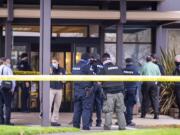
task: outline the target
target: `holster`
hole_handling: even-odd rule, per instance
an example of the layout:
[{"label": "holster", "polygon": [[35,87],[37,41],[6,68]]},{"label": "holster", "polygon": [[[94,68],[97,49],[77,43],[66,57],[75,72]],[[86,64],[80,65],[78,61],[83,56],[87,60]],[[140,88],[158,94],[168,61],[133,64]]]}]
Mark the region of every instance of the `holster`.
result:
[{"label": "holster", "polygon": [[104,91],[102,87],[101,89],[101,95],[103,99],[103,100],[107,100],[107,95]]}]

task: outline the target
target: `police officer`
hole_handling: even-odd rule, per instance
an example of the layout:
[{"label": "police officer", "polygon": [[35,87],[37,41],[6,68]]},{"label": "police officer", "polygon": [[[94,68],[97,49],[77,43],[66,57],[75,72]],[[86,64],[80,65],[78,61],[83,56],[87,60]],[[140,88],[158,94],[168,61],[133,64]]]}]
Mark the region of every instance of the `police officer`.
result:
[{"label": "police officer", "polygon": [[[29,106],[30,90],[30,82],[24,82],[20,84],[22,91],[22,96],[21,94],[22,98],[22,101],[21,99],[22,105],[22,110],[23,112],[27,112],[31,111],[29,110]],[[17,68],[19,71],[31,71],[31,67],[29,63],[28,62],[28,57],[27,53],[23,53],[21,56],[21,61],[18,63]]]},{"label": "police officer", "polygon": [[[174,92],[176,97],[176,102],[178,106],[179,110],[179,119],[180,117],[180,84],[178,81],[177,83],[176,81],[175,86]],[[175,70],[173,74],[177,76],[179,76],[180,74],[180,55],[177,55],[175,58],[176,69]]]},{"label": "police officer", "polygon": [[[97,82],[95,82],[94,85],[94,96],[93,101],[92,114],[93,116],[93,110],[95,106],[96,112],[96,118],[97,116],[96,122],[96,126],[99,127],[101,126],[102,121],[101,117],[102,111],[102,104],[103,100],[102,93],[102,89],[101,85]],[[90,61],[90,64],[93,70],[93,74],[95,75],[99,75],[102,72],[103,68],[102,62],[100,60],[100,56],[97,54],[92,54]],[[93,121],[92,119],[92,115],[91,117],[91,126]]]},{"label": "police officer", "polygon": [[[105,114],[105,123],[104,128],[105,130],[109,130],[111,129],[112,121],[112,116],[115,109],[115,111],[117,116],[119,128],[119,130],[124,130],[126,125],[126,122],[124,113],[126,110],[126,108],[124,104],[124,94],[123,96],[124,90],[124,84],[121,82],[105,82],[103,83],[102,84],[103,90],[106,95],[106,100],[104,100],[103,107],[103,111]],[[107,75],[122,75],[123,73],[119,66],[113,64],[108,53],[106,53],[102,55],[103,65],[104,66],[102,74]]]},{"label": "police officer", "polygon": [[[132,122],[133,116],[133,108],[136,103],[136,96],[137,92],[138,84],[137,82],[125,82],[125,98],[126,112],[125,114],[126,118],[126,122],[128,126],[135,126],[135,123]],[[124,68],[123,73],[125,75],[139,75],[138,69],[133,63],[133,62],[132,58],[128,58],[125,60],[126,64],[126,68]]]},{"label": "police officer", "polygon": [[[83,131],[84,130],[90,130],[90,120],[92,109],[93,99],[92,101],[93,95],[93,83],[91,82],[75,82],[74,85],[74,110],[73,123],[73,127],[80,128],[81,116],[82,116]],[[73,72],[71,72],[75,75],[92,75],[92,70],[90,66],[89,61],[90,57],[88,53],[84,53],[86,54],[82,54],[80,62],[78,62],[73,68]]]}]

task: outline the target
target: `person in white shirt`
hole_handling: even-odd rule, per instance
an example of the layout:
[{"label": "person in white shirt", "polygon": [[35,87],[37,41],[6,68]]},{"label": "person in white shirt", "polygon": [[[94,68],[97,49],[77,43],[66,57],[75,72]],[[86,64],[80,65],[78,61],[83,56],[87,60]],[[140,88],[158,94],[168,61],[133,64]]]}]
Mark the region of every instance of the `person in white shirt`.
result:
[{"label": "person in white shirt", "polygon": [[[11,104],[12,96],[14,92],[15,86],[15,81],[9,81],[12,82],[12,87],[9,89],[5,88],[2,84],[3,81],[0,80],[0,124],[11,125],[12,125],[10,121],[11,117]],[[0,75],[13,75],[13,73],[10,67],[9,62],[10,59],[6,58],[3,58],[1,59],[3,63],[2,64],[1,66],[0,64]],[[4,114],[4,110],[3,108],[5,105],[5,112]]]}]

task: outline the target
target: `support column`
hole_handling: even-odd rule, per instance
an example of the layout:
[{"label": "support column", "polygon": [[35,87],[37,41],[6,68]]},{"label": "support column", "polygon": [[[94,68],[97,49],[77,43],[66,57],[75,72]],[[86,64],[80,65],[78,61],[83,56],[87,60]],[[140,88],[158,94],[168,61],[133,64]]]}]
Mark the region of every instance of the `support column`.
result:
[{"label": "support column", "polygon": [[123,66],[124,55],[124,51],[123,48],[124,50],[123,43],[123,37],[124,23],[126,23],[126,0],[121,0],[120,3],[120,20],[118,24],[117,25],[117,40],[116,55],[116,62],[118,66]]},{"label": "support column", "polygon": [[[51,34],[51,0],[40,0],[40,70],[41,74],[46,75],[50,74],[49,73],[50,63],[50,56]],[[41,99],[42,106],[41,110],[43,113],[43,117],[41,123],[44,126],[49,126],[50,124],[50,87],[50,83],[48,82],[41,82],[40,84],[40,88],[42,95]]]},{"label": "support column", "polygon": [[156,28],[153,27],[151,33],[151,38],[152,44],[151,53],[154,54],[156,53]]},{"label": "support column", "polygon": [[13,13],[13,0],[8,0],[7,2],[8,16],[7,21],[5,27],[6,27],[5,30],[5,57],[11,58],[12,47],[13,37],[12,22],[14,17],[12,16],[14,16]]},{"label": "support column", "polygon": [[167,29],[166,29],[161,26],[159,26],[156,31],[156,53],[160,59],[161,55],[161,49],[164,50],[168,48],[168,33]]},{"label": "support column", "polygon": [[0,26],[0,58],[3,57],[4,57],[4,49],[3,36],[3,26]]},{"label": "support column", "polygon": [[105,26],[101,25],[100,28],[100,36],[99,34],[100,38],[100,53],[99,51],[100,55],[101,57],[104,53],[104,51],[105,47],[104,49],[105,44],[104,46],[105,34]]},{"label": "support column", "polygon": [[117,38],[116,53],[116,62],[118,66],[123,66],[124,53],[123,40],[123,23],[120,22],[117,26]]}]

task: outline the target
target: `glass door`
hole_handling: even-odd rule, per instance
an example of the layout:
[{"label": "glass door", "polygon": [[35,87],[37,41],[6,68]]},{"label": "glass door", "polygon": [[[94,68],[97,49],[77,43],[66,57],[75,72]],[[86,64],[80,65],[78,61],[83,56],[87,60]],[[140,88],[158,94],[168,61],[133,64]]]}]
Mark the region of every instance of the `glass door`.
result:
[{"label": "glass door", "polygon": [[[66,74],[71,74],[72,66],[72,53],[68,51],[67,52],[65,51],[61,52],[52,52],[52,57],[56,57],[59,61],[59,63],[60,67],[64,68],[66,70]],[[71,107],[72,96],[72,84],[71,82],[67,82],[64,84],[63,97],[61,108],[60,110],[62,110],[64,112],[70,111],[71,109],[70,105]]]},{"label": "glass door", "polygon": [[87,53],[92,54],[97,53],[97,47],[93,46],[76,46],[75,51],[75,63],[78,63],[81,58],[81,56],[83,53]]}]

